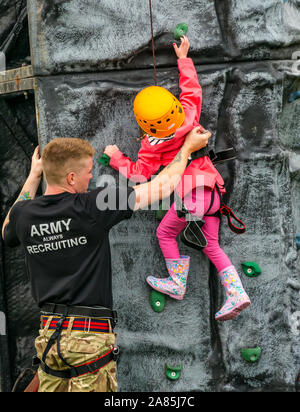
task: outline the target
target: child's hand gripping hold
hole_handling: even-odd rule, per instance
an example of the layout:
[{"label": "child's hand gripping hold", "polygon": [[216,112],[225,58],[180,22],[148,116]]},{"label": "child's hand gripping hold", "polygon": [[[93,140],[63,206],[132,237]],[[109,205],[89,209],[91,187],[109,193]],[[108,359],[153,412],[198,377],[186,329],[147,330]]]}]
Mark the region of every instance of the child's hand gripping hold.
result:
[{"label": "child's hand gripping hold", "polygon": [[187,57],[190,45],[190,44],[189,40],[187,36],[183,36],[182,38],[181,36],[181,45],[178,47],[176,43],[173,43],[173,46],[178,59],[185,58]]}]

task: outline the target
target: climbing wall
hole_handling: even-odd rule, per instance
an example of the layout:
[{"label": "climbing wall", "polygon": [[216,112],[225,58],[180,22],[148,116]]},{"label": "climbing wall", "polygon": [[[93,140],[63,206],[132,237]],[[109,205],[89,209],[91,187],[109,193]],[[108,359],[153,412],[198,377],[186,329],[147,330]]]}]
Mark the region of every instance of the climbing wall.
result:
[{"label": "climbing wall", "polygon": [[[153,210],[140,211],[128,222],[119,224],[111,233],[114,303],[120,319],[117,329],[121,351],[118,369],[120,391],[294,391],[296,378],[300,370],[300,298],[299,251],[296,246],[296,234],[300,232],[300,137],[300,101],[295,93],[300,90],[300,65],[296,62],[300,54],[300,0],[230,1],[178,0],[152,1],[158,84],[178,95],[178,72],[172,45],[175,25],[183,21],[188,23],[192,57],[203,89],[203,105],[201,123],[213,133],[209,147],[218,150],[233,146],[238,152],[237,159],[217,167],[225,180],[227,191],[226,202],[246,222],[247,230],[243,235],[233,234],[223,220],[220,232],[220,243],[239,271],[253,305],[232,322],[216,323],[213,316],[223,303],[224,296],[215,269],[203,254],[179,244],[182,254],[191,255],[191,267],[185,299],[181,303],[167,298],[165,309],[160,313],[154,312],[149,305],[150,290],[144,281],[147,275],[166,276],[166,270],[155,233],[159,223]],[[115,144],[135,161],[140,145],[137,139],[139,132],[132,111],[133,98],[140,89],[153,84],[153,65],[148,1],[85,0],[51,1],[28,0],[29,31],[31,44],[31,57],[37,82],[35,97],[38,113],[38,132],[42,148],[53,138],[62,136],[87,138],[96,149],[96,157],[100,157],[106,145]],[[118,178],[116,172],[95,162],[91,189],[100,184],[104,174]],[[242,262],[256,262],[263,272],[257,277],[246,276],[241,267]],[[244,360],[240,350],[260,347],[261,353],[258,361]],[[167,379],[165,372],[166,362],[172,367],[181,366],[180,378],[174,381]],[[28,354],[28,366],[33,349],[23,341],[17,348],[17,354]],[[19,369],[21,364],[18,356],[13,356],[12,370]],[[17,342],[21,332],[16,332],[13,341]],[[24,282],[20,289],[24,290],[29,286]]]}]

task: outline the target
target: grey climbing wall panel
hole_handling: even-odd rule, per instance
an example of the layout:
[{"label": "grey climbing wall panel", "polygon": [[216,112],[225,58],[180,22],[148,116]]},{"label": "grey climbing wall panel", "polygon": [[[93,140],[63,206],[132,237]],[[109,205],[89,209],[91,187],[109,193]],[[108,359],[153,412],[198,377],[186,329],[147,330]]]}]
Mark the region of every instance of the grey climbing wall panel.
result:
[{"label": "grey climbing wall panel", "polygon": [[[171,45],[175,25],[182,21],[188,22],[191,51],[203,89],[203,105],[201,123],[214,133],[209,146],[218,150],[234,146],[238,152],[238,159],[218,166],[226,184],[228,203],[246,223],[247,229],[245,235],[234,235],[223,220],[220,233],[221,245],[239,270],[253,304],[234,321],[215,323],[214,314],[222,304],[223,294],[214,268],[203,254],[193,251],[180,243],[181,253],[191,255],[191,266],[186,297],[181,303],[168,298],[163,313],[154,313],[149,304],[150,289],[145,282],[146,275],[165,276],[166,270],[155,234],[158,223],[154,211],[140,211],[128,222],[122,223],[111,232],[114,300],[120,319],[117,329],[121,351],[118,367],[120,391],[265,391],[292,391],[300,368],[300,252],[296,250],[295,235],[300,232],[299,122],[300,100],[288,103],[290,94],[300,89],[299,79],[300,68],[295,59],[300,51],[300,0],[239,1],[169,0],[161,2],[152,0],[153,17],[159,84],[178,95],[178,73]],[[28,0],[29,27],[32,63],[37,80],[36,98],[38,129],[41,147],[57,136],[88,138],[99,157],[106,145],[115,143],[134,160],[139,149],[139,131],[132,112],[133,98],[140,89],[153,83],[152,57],[148,2],[140,0],[121,2],[114,0],[46,0]],[[33,352],[33,337],[38,327],[38,314],[30,296],[21,250],[5,252],[6,299],[12,379],[22,367],[29,366]],[[11,175],[4,177],[9,184],[0,186],[7,199],[2,208],[4,213],[22,184],[29,165],[28,159],[30,143],[22,150],[8,145]],[[248,278],[242,273],[241,264],[245,261],[257,261],[263,272],[258,278]],[[261,359],[253,365],[242,360],[240,349],[262,347]],[[117,177],[115,172],[101,166],[95,161],[91,189],[100,183],[103,173]],[[165,363],[183,366],[179,381],[169,381],[165,375]],[[22,165],[18,181],[13,170],[14,161]],[[16,295],[13,280],[16,276],[19,280]],[[24,306],[27,314],[24,320]]]},{"label": "grey climbing wall panel", "polygon": [[[33,62],[37,74],[51,74],[65,72],[80,72],[130,68],[149,67],[152,63],[151,41],[148,0],[128,0],[124,2],[116,0],[71,0],[67,1],[55,0],[29,0],[28,7]],[[192,54],[197,64],[236,60],[290,59],[293,51],[298,50],[299,38],[300,0],[290,0],[285,4],[280,0],[266,0],[262,2],[255,0],[240,1],[236,0],[215,1],[199,0],[170,0],[152,1],[154,32],[159,66],[175,65],[175,57],[170,53],[169,46],[172,41],[175,25],[183,20],[187,22],[190,28],[189,35],[192,45]]]}]

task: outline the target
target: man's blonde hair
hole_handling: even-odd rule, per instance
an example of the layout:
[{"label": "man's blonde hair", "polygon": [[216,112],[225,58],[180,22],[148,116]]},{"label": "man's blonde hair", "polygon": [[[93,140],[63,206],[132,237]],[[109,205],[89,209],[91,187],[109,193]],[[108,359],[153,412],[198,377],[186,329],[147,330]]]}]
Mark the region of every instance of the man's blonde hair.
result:
[{"label": "man's blonde hair", "polygon": [[85,140],[77,138],[55,138],[45,146],[42,155],[43,170],[48,184],[61,184],[63,180],[70,171],[79,171],[81,164],[81,160],[89,157],[93,157],[95,152],[93,148],[89,142]]}]

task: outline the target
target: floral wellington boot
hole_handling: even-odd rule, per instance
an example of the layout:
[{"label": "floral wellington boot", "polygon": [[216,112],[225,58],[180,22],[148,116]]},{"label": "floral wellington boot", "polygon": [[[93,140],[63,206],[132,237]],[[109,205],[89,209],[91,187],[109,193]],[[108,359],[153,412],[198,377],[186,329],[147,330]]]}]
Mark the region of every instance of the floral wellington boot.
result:
[{"label": "floral wellington boot", "polygon": [[226,298],[225,303],[221,309],[216,313],[215,318],[217,320],[224,321],[233,319],[238,316],[240,312],[248,307],[251,303],[251,302],[243,287],[239,276],[234,266],[230,266],[222,270],[222,271],[218,274],[222,284],[224,286],[226,293]]},{"label": "floral wellington boot", "polygon": [[186,282],[187,280],[190,262],[190,256],[181,256],[180,259],[166,259],[166,265],[170,276],[167,278],[156,278],[152,276],[147,277],[146,281],[152,288],[160,292],[168,295],[173,298],[178,300],[182,300],[184,296],[186,289]]}]

